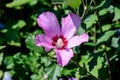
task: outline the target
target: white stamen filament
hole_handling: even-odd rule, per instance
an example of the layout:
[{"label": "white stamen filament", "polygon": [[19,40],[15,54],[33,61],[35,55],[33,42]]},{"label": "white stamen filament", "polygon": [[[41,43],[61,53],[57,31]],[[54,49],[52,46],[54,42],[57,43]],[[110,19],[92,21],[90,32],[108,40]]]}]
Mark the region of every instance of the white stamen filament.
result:
[{"label": "white stamen filament", "polygon": [[62,39],[60,37],[55,44],[57,48],[62,48],[64,44]]}]

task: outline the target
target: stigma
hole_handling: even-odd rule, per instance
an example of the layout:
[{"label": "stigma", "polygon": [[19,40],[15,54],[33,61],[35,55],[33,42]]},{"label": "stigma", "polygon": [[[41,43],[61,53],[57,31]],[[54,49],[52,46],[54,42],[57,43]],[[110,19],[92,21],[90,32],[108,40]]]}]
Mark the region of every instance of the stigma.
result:
[{"label": "stigma", "polygon": [[62,48],[64,45],[63,41],[60,37],[55,44],[57,48]]},{"label": "stigma", "polygon": [[67,42],[65,37],[61,35],[59,37],[58,35],[54,37],[53,37],[52,41],[53,39],[52,45],[59,49],[63,49],[67,46],[68,40]]}]

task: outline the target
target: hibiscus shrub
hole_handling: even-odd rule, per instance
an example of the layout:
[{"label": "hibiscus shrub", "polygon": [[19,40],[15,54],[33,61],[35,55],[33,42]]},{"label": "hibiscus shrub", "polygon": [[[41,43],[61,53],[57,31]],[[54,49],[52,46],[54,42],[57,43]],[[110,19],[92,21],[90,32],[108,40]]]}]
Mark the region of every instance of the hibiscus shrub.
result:
[{"label": "hibiscus shrub", "polygon": [[120,9],[119,5],[120,1],[112,0],[73,0],[24,0],[0,0],[0,79],[3,80],[119,80],[120,78],[120,38]]}]

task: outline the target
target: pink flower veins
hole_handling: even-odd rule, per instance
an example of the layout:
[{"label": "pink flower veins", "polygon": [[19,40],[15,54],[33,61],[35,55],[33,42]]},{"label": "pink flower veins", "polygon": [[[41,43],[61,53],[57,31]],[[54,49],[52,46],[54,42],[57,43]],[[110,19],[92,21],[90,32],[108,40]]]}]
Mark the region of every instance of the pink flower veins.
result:
[{"label": "pink flower veins", "polygon": [[41,46],[45,47],[45,50],[46,52],[51,50],[52,48],[55,51],[57,59],[57,63],[62,66],[63,66],[67,65],[70,60],[73,56],[73,52],[74,53],[72,49],[70,48],[72,48],[79,45],[84,42],[88,42],[88,40],[89,36],[87,34],[77,35],[79,36],[74,36],[74,34],[75,34],[77,30],[80,25],[81,22],[80,17],[72,13],[70,13],[67,17],[63,18],[62,19],[62,26],[61,28],[56,17],[54,13],[50,12],[44,12],[37,18],[37,22],[39,26],[43,29],[45,34],[42,34],[36,35],[36,44],[37,46]]}]

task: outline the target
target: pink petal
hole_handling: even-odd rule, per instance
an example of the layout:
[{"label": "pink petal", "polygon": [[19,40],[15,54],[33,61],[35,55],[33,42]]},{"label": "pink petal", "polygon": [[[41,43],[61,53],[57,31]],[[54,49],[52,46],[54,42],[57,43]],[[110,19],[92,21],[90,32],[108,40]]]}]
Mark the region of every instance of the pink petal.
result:
[{"label": "pink petal", "polygon": [[52,38],[53,37],[60,34],[60,27],[57,19],[54,13],[50,12],[43,12],[42,15],[41,13],[37,19],[37,22],[38,24],[44,31],[47,36]]},{"label": "pink petal", "polygon": [[51,48],[45,47],[45,51],[48,52],[52,49]]},{"label": "pink petal", "polygon": [[47,52],[49,47],[49,51],[52,47],[53,49],[52,43],[51,45],[52,41],[50,38],[43,34],[38,34],[40,35],[36,35],[36,45],[38,46],[42,46],[48,49],[46,50]]},{"label": "pink petal", "polygon": [[71,50],[73,49],[64,49],[62,50],[56,49],[53,50],[56,52],[57,62],[59,65],[63,66],[67,65],[71,58],[73,57],[73,53],[75,53]]},{"label": "pink petal", "polygon": [[79,36],[76,36],[72,37],[69,41],[68,39],[68,43],[67,48],[71,48],[77,46],[78,46],[82,43],[84,42],[88,42],[89,38],[88,34],[83,34]]},{"label": "pink petal", "polygon": [[63,34],[65,38],[66,36],[67,40],[71,38],[76,32],[78,28],[80,25],[81,21],[80,17],[72,13],[67,16],[68,17],[62,18],[62,36]]}]

